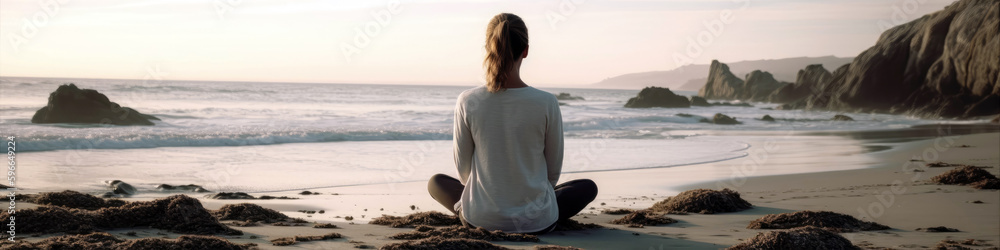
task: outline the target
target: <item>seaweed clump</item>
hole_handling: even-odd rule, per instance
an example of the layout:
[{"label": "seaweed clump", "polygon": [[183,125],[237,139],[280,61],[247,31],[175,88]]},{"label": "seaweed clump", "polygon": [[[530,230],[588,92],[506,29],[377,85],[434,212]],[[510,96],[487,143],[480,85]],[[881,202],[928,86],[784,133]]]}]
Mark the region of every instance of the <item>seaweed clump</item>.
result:
[{"label": "seaweed clump", "polygon": [[771,214],[755,220],[748,225],[747,229],[787,229],[805,226],[809,226],[820,227],[835,232],[851,232],[881,230],[892,229],[889,227],[878,223],[862,221],[848,215],[825,211],[801,211],[792,213]]},{"label": "seaweed clump", "polygon": [[616,224],[621,224],[628,225],[631,227],[656,226],[656,225],[676,223],[677,221],[671,218],[651,212],[643,210],[644,211],[639,211],[633,212],[621,218],[612,221],[609,223]]},{"label": "seaweed clump", "polygon": [[849,240],[838,234],[824,229],[810,226],[806,226],[787,230],[780,230],[761,233],[746,241],[728,248],[728,250],[770,249],[800,249],[807,246],[811,249],[861,249],[852,244]]},{"label": "seaweed clump", "polygon": [[144,238],[132,240],[126,240],[115,237],[110,234],[102,232],[94,232],[96,233],[57,236],[44,239],[36,242],[20,241],[11,243],[7,241],[0,242],[0,248],[7,249],[208,249],[235,250],[252,249],[256,247],[255,243],[239,244],[233,243],[223,238],[212,236],[188,235],[183,235],[175,239],[149,238]]},{"label": "seaweed clump", "polygon": [[[222,224],[207,210],[201,204],[197,199],[182,195],[176,195],[151,201],[130,202],[121,206],[113,207],[107,207],[92,211],[88,210],[55,206],[42,206],[35,208],[18,211],[16,219],[32,222],[19,227],[17,232],[30,233],[58,233],[83,234],[92,232],[98,228],[118,228],[147,226],[177,233],[196,234],[204,235],[211,234],[242,235],[241,231],[230,228]],[[7,220],[11,216],[5,212],[0,213],[0,218]]]},{"label": "seaweed clump", "polygon": [[581,223],[575,220],[570,219],[561,220],[557,221],[556,227],[553,231],[577,231],[582,230],[604,228],[601,225],[592,223]]},{"label": "seaweed clump", "polygon": [[317,241],[324,240],[342,238],[342,236],[338,233],[329,233],[329,234],[317,236],[304,236],[284,237],[271,240],[272,245],[279,246],[284,246],[293,245],[299,242]]},{"label": "seaweed clump", "polygon": [[381,225],[387,225],[394,228],[411,227],[415,227],[420,225],[429,226],[444,226],[461,225],[461,222],[456,215],[448,215],[434,211],[427,212],[422,212],[408,215],[402,217],[398,216],[384,215],[374,219],[369,222],[370,224]]},{"label": "seaweed clump", "polygon": [[239,204],[227,204],[223,206],[218,210],[212,212],[212,214],[220,220],[234,220],[252,222],[259,222],[272,223],[280,221],[285,221],[290,219],[289,217],[275,210],[261,207],[260,205],[249,203],[241,203]]},{"label": "seaweed clump", "polygon": [[461,249],[472,249],[495,250],[506,250],[507,248],[487,242],[482,240],[445,238],[440,236],[436,236],[420,240],[413,240],[399,243],[395,243],[384,245],[379,249],[390,250],[412,250]]},{"label": "seaweed clump", "polygon": [[111,199],[107,200],[88,194],[86,194],[71,190],[67,190],[59,192],[50,192],[40,193],[31,197],[29,201],[41,205],[45,205],[60,206],[70,208],[76,208],[90,210],[94,210],[107,207],[118,207],[126,204],[127,202],[117,199]]},{"label": "seaweed clump", "polygon": [[681,193],[676,196],[668,198],[653,205],[650,210],[658,212],[683,212],[709,214],[735,212],[752,208],[752,204],[741,198],[738,192],[728,189],[719,190],[703,189],[687,190]]},{"label": "seaweed clump", "polygon": [[964,167],[952,169],[930,179],[931,181],[939,184],[962,185],[971,185],[975,188],[980,189],[1000,189],[1000,179],[982,168],[971,166],[962,166]]},{"label": "seaweed clump", "polygon": [[538,242],[539,238],[533,235],[516,233],[506,233],[499,230],[490,231],[480,227],[475,228],[463,226],[452,226],[440,228],[436,228],[428,226],[420,225],[414,231],[397,234],[389,237],[393,239],[404,240],[424,239],[438,236],[446,238],[460,238],[491,241],[503,241],[526,242]]}]

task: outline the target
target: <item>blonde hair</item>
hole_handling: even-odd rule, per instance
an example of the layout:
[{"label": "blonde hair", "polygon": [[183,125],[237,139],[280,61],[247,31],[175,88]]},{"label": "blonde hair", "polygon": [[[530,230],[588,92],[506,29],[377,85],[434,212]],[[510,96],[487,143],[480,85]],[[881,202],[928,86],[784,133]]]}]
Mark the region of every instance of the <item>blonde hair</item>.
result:
[{"label": "blonde hair", "polygon": [[483,63],[486,73],[487,89],[491,92],[496,92],[506,89],[506,83],[509,73],[513,71],[516,63],[528,46],[528,34],[526,25],[521,18],[513,14],[507,13],[501,13],[492,18],[487,27],[485,48],[487,53]]}]

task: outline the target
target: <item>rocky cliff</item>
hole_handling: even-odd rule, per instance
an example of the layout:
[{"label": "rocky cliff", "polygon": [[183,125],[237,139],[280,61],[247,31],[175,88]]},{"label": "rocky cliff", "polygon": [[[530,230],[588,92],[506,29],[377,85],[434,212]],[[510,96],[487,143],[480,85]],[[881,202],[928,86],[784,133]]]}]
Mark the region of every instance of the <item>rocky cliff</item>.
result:
[{"label": "rocky cliff", "polygon": [[952,4],[944,9],[890,29],[883,33],[875,45],[860,54],[849,64],[834,72],[829,82],[822,87],[822,91],[797,102],[783,106],[783,108],[805,108],[850,111],[908,114],[926,117],[967,118],[1000,114],[1000,25],[1000,0],[962,0]]}]

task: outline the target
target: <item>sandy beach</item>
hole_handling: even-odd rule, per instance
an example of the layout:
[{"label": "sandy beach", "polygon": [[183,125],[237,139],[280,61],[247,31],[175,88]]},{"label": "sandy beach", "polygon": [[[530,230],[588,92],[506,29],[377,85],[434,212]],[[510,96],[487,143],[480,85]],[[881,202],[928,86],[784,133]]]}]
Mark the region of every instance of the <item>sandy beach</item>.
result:
[{"label": "sandy beach", "polygon": [[[941,241],[974,239],[982,244],[972,249],[1000,246],[1000,193],[996,190],[980,190],[967,186],[933,184],[928,179],[956,167],[926,167],[927,163],[939,162],[980,166],[994,175],[1000,174],[1000,127],[993,125],[970,125],[966,126],[928,126],[902,130],[841,133],[806,132],[792,133],[766,132],[741,132],[740,138],[750,145],[749,155],[739,159],[688,166],[616,171],[604,171],[564,174],[562,181],[587,177],[598,183],[601,192],[589,209],[572,218],[582,223],[594,223],[604,228],[555,232],[537,237],[539,242],[494,241],[490,243],[514,249],[528,249],[546,245],[570,246],[588,249],[717,249],[731,246],[770,230],[747,229],[748,223],[766,215],[809,210],[837,212],[892,227],[888,230],[840,233],[855,245],[870,248],[912,249],[933,247]],[[269,193],[250,193],[255,196],[265,195],[299,197],[293,200],[220,200],[205,198],[203,194],[187,193],[199,199],[206,209],[215,210],[227,204],[251,202],[309,222],[298,226],[276,226],[263,223],[257,226],[231,227],[245,232],[239,236],[219,236],[235,243],[255,243],[261,249],[339,249],[359,247],[377,248],[388,244],[404,242],[389,237],[414,230],[369,224],[370,219],[383,215],[401,216],[426,211],[447,212],[427,195],[424,181],[389,184],[365,185],[308,190],[320,194],[300,195],[301,190]],[[636,228],[608,223],[623,216],[601,213],[608,208],[645,209],[657,202],[684,191],[698,188],[735,190],[754,207],[740,212],[712,214],[669,214],[677,223]],[[149,238],[177,238],[180,234],[143,227],[114,229],[107,232],[124,239]],[[339,233],[343,238],[298,243],[290,246],[274,246],[270,240],[283,237],[323,235],[332,232]],[[782,166],[803,166],[812,169],[809,173],[773,175]],[[939,226],[956,229],[960,232],[923,232],[916,229]],[[61,234],[42,234],[21,238],[33,242]],[[333,223],[337,228],[313,228],[312,223]],[[727,139],[733,132],[702,132]],[[20,210],[33,208],[32,204],[18,203]],[[126,198],[130,201],[153,200],[148,198]],[[818,172],[814,170],[823,167],[836,170]],[[303,213],[320,210],[324,213]]]}]

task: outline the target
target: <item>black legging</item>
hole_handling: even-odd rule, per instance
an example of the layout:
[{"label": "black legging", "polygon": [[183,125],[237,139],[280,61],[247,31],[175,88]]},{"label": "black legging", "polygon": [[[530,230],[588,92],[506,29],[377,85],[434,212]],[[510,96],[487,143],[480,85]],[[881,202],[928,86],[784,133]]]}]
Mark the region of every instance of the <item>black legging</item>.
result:
[{"label": "black legging", "polygon": [[[566,220],[582,211],[588,204],[594,200],[598,192],[597,185],[592,181],[588,179],[578,179],[558,184],[554,189],[557,201],[559,212],[559,221]],[[452,177],[442,174],[437,174],[432,177],[428,183],[428,189],[431,196],[450,211],[457,215],[459,213],[454,210],[454,206],[460,199],[465,186],[458,180]]]}]

